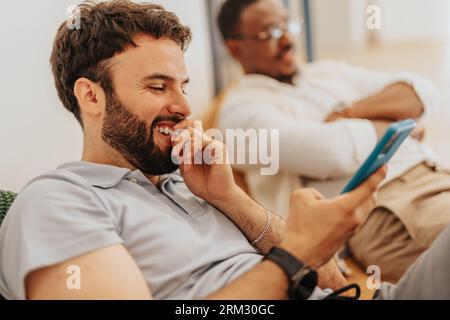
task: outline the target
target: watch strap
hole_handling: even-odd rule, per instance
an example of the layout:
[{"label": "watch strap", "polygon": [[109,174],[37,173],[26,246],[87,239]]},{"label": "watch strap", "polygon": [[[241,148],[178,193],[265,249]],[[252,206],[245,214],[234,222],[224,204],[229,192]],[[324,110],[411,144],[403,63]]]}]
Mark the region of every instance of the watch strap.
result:
[{"label": "watch strap", "polygon": [[280,267],[281,267],[286,274],[289,280],[292,281],[294,276],[296,275],[299,270],[306,265],[287,251],[283,249],[277,247],[273,247],[264,259],[265,260],[269,260],[274,262]]}]

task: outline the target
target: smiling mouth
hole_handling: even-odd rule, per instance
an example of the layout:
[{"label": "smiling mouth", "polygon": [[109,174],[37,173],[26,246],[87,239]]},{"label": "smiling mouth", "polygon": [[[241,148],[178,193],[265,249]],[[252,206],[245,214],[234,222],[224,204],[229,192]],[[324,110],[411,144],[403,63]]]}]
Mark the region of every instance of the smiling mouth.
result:
[{"label": "smiling mouth", "polygon": [[172,136],[172,135],[174,132],[175,131],[171,128],[167,126],[156,126],[155,129],[156,131],[165,136]]}]

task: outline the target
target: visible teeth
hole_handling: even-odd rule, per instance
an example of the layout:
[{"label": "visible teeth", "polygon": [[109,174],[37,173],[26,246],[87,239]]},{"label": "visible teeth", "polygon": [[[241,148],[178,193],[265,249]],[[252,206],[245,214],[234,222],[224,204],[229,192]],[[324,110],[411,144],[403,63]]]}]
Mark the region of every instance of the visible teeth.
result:
[{"label": "visible teeth", "polygon": [[156,127],[156,130],[160,133],[166,135],[170,135],[168,134],[172,135],[173,131],[173,130],[167,127]]}]

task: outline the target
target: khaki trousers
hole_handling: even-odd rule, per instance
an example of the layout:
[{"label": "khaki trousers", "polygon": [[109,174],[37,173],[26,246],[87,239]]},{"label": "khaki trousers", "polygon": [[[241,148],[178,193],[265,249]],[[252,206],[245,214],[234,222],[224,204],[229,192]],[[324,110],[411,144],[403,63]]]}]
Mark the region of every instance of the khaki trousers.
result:
[{"label": "khaki trousers", "polygon": [[407,269],[418,257],[422,253],[429,248],[434,240],[450,223],[450,171],[440,168],[433,164],[423,163],[410,170],[406,173],[380,189],[377,206],[370,215],[368,219],[348,242],[348,248],[355,259],[362,267],[366,268],[371,265],[376,265],[380,267],[381,275],[383,281],[397,282]]}]

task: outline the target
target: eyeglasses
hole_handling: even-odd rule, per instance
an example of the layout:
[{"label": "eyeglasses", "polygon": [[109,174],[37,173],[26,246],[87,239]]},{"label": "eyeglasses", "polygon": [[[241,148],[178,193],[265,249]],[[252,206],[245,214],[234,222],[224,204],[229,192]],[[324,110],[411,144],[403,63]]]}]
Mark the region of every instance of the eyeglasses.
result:
[{"label": "eyeglasses", "polygon": [[287,33],[289,33],[295,36],[300,34],[302,29],[302,21],[298,20],[291,20],[281,24],[277,26],[270,27],[267,29],[260,32],[256,35],[239,35],[232,38],[239,40],[249,39],[251,40],[266,41],[274,39],[274,40],[278,40]]}]

